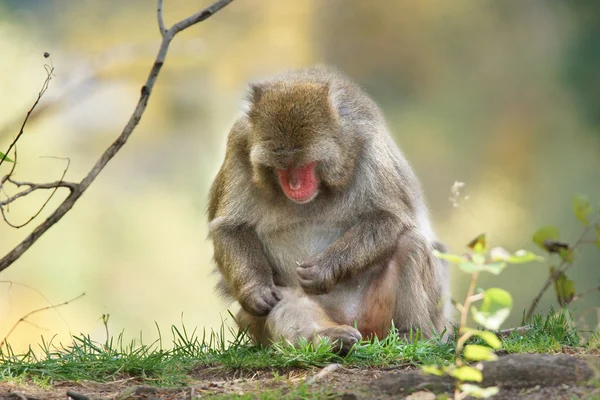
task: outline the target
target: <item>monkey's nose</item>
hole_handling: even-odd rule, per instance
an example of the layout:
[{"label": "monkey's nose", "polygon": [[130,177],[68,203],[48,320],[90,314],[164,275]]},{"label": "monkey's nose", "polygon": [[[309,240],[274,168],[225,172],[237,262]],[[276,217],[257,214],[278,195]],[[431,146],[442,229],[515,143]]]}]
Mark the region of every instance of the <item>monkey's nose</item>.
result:
[{"label": "monkey's nose", "polygon": [[294,191],[296,191],[301,188],[301,183],[300,179],[294,179],[293,174],[290,178],[289,183],[290,188]]},{"label": "monkey's nose", "polygon": [[306,167],[302,167],[298,168],[288,168],[288,180],[289,186],[291,190],[296,191],[300,189],[304,181],[306,173]]}]

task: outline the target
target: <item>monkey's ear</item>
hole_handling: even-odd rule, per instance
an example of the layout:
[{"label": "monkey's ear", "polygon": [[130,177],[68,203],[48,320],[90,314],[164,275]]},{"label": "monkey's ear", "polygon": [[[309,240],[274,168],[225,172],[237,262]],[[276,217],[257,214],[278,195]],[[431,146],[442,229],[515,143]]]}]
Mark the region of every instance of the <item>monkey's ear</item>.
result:
[{"label": "monkey's ear", "polygon": [[264,91],[263,85],[259,83],[249,83],[249,90],[244,100],[242,105],[242,109],[244,114],[250,116],[251,113],[255,106],[259,101],[263,95]]},{"label": "monkey's ear", "polygon": [[331,83],[328,82],[321,84],[317,90],[326,100],[339,116],[342,117],[349,115],[349,111],[347,106],[342,102],[341,91],[339,90],[332,89],[330,84]]},{"label": "monkey's ear", "polygon": [[250,103],[255,104],[259,101],[263,94],[264,90],[261,84],[257,83],[251,83],[249,84],[250,90],[248,101],[249,99]]},{"label": "monkey's ear", "polygon": [[351,115],[351,109],[345,98],[344,93],[342,88],[338,88],[329,91],[329,98],[333,107],[337,112],[340,117],[346,117]]}]

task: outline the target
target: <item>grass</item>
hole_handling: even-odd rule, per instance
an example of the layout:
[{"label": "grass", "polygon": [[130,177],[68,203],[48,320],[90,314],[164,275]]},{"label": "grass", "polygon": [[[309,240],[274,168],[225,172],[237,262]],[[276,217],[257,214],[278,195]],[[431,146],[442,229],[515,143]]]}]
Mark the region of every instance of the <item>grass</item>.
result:
[{"label": "grass", "polygon": [[[445,343],[438,338],[408,341],[393,332],[385,339],[359,343],[345,358],[332,353],[330,346],[324,343],[315,348],[306,341],[296,348],[280,343],[266,349],[251,346],[245,334],[241,331],[230,341],[225,340],[225,326],[218,332],[203,333],[199,335],[196,330],[190,332],[184,327],[172,326],[172,346],[167,349],[163,347],[163,337],[148,345],[137,342],[123,343],[122,334],[103,343],[94,342],[88,335],[73,336],[72,343],[65,345],[42,341],[37,352],[32,349],[23,354],[15,354],[8,343],[0,351],[0,380],[33,380],[37,383],[47,384],[57,381],[71,381],[88,380],[105,382],[127,377],[134,377],[148,384],[163,386],[176,386],[190,382],[189,373],[194,369],[205,367],[219,367],[225,370],[241,370],[303,368],[338,363],[350,368],[371,367],[387,367],[401,365],[445,364],[454,361],[454,342]],[[513,334],[503,339],[503,348],[510,353],[522,352],[557,353],[565,346],[579,347],[579,336],[566,312],[545,314],[533,317],[531,331],[524,335]],[[282,394],[274,390],[272,398],[281,398]],[[267,390],[265,399],[271,394]]]}]

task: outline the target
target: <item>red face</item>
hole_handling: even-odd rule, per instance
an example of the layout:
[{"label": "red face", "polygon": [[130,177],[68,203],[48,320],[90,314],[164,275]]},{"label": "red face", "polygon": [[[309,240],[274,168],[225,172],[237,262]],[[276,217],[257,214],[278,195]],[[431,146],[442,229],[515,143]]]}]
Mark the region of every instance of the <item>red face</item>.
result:
[{"label": "red face", "polygon": [[317,162],[312,162],[296,168],[277,169],[278,178],[283,191],[288,198],[293,201],[300,204],[309,202],[315,198],[318,192],[319,183],[316,172]]}]

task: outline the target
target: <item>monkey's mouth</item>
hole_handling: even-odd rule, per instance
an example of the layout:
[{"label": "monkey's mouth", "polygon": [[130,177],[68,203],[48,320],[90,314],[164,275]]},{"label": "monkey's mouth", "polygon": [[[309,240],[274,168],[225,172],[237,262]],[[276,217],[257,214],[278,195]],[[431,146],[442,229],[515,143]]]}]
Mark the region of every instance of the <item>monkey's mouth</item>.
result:
[{"label": "monkey's mouth", "polygon": [[278,169],[277,172],[281,186],[286,196],[291,200],[298,203],[306,203],[314,199],[317,195],[319,183],[316,174],[317,162],[312,162],[296,168],[282,169]]}]

